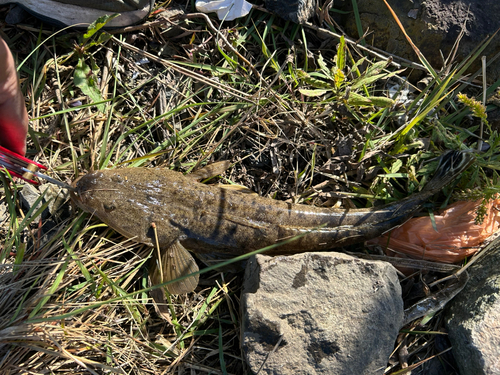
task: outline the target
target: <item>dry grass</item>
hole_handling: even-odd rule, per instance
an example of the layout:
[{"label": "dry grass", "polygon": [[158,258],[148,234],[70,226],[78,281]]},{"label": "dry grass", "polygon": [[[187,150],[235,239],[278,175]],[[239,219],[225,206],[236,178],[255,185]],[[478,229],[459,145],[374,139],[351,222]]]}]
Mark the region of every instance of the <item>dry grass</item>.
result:
[{"label": "dry grass", "polygon": [[[284,22],[267,13],[254,10],[247,19],[222,25],[202,15],[159,15],[146,25],[83,39],[82,32],[54,32],[32,19],[36,27],[3,25],[0,30],[17,57],[31,122],[28,156],[48,166],[50,174],[68,183],[90,170],[128,166],[168,167],[186,172],[220,160],[230,160],[233,164],[223,178],[246,186],[264,196],[315,205],[371,206],[379,199],[390,201],[411,194],[423,185],[432,168],[421,169],[422,162],[440,154],[444,148],[474,147],[476,124],[462,128],[462,116],[452,107],[458,76],[449,73],[432,84],[407,109],[387,99],[384,90],[390,80],[402,82],[394,68],[387,62],[366,57],[352,45],[338,47],[339,39],[322,40],[310,29]],[[81,373],[165,374],[174,373],[245,373],[245,366],[239,347],[239,293],[241,272],[237,268],[205,272],[195,293],[187,296],[169,296],[167,306],[155,306],[149,295],[147,265],[151,249],[126,240],[92,218],[73,209],[69,214],[44,216],[41,210],[22,211],[16,200],[21,186],[3,180],[2,206],[8,209],[0,228],[6,239],[0,258],[0,373],[4,374]],[[491,180],[490,194],[494,194],[497,172],[483,172],[499,165],[493,153],[481,159],[479,165],[458,183],[458,189],[472,189]],[[437,197],[437,206],[450,198],[451,188],[445,197]],[[490,143],[497,144],[498,134],[490,132]],[[6,8],[0,8],[0,23],[5,16]],[[401,126],[399,122],[404,114],[409,119]]]}]

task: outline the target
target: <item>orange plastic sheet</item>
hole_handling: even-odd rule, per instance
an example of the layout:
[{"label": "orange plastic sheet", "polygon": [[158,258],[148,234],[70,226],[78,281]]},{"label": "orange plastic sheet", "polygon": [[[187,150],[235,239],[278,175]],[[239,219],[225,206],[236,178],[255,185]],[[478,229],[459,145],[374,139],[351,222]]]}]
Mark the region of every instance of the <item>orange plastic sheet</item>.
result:
[{"label": "orange plastic sheet", "polygon": [[498,229],[500,221],[500,199],[490,201],[487,205],[486,216],[481,224],[475,224],[476,210],[482,201],[458,201],[451,205],[439,215],[435,215],[435,220],[437,231],[433,228],[430,217],[413,218],[401,226],[382,236],[366,242],[370,245],[379,245],[384,249],[387,255],[400,255],[405,254],[413,258],[448,263],[456,263],[474,254],[479,248],[483,241]]}]

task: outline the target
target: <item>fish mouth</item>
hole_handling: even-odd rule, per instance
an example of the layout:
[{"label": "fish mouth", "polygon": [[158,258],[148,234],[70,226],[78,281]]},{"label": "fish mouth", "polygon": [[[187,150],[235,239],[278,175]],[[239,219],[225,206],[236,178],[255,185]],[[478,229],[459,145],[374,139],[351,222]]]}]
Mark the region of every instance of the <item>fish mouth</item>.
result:
[{"label": "fish mouth", "polygon": [[70,192],[70,197],[73,203],[75,204],[81,209],[85,211],[88,211],[88,209],[83,202],[82,198],[81,197],[81,185],[79,188],[78,184],[80,180],[81,181],[84,176],[80,176],[75,180],[71,183],[72,188],[73,188]]}]

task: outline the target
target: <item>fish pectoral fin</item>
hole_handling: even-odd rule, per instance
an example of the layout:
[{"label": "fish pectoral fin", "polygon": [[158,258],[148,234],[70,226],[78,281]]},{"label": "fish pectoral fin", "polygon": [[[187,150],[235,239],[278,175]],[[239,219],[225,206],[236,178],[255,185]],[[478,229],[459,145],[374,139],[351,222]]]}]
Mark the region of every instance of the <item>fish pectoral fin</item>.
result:
[{"label": "fish pectoral fin", "polygon": [[172,294],[185,294],[193,291],[198,284],[199,279],[199,275],[190,275],[199,271],[198,265],[190,253],[177,240],[169,247],[160,251],[161,255],[155,255],[155,263],[153,266],[153,270],[150,275],[153,285],[159,284],[176,279],[183,276],[189,276],[181,280],[165,285],[168,292]]},{"label": "fish pectoral fin", "polygon": [[230,167],[231,163],[228,161],[222,161],[220,162],[213,163],[186,175],[186,177],[192,178],[196,180],[201,180],[205,179],[219,175],[223,173]]}]

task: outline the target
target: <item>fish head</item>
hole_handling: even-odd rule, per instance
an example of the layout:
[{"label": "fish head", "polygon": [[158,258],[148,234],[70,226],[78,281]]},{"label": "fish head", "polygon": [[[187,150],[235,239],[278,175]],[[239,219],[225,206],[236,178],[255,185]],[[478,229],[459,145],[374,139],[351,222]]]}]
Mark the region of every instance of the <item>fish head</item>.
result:
[{"label": "fish head", "polygon": [[137,237],[142,233],[140,230],[143,224],[139,222],[144,216],[143,213],[133,212],[136,206],[126,203],[131,200],[127,198],[129,195],[121,185],[119,175],[113,171],[96,171],[87,174],[79,178],[72,183],[74,190],[70,192],[71,200],[82,210],[90,213],[98,218],[112,228],[126,237],[130,238]]},{"label": "fish head", "polygon": [[102,172],[96,171],[98,172],[93,172],[80,177],[71,184],[74,189],[70,192],[71,201],[84,211],[94,214],[99,217],[106,216],[105,204],[104,200],[113,199],[107,194],[103,194],[99,193],[103,187],[102,179],[104,175]]}]

